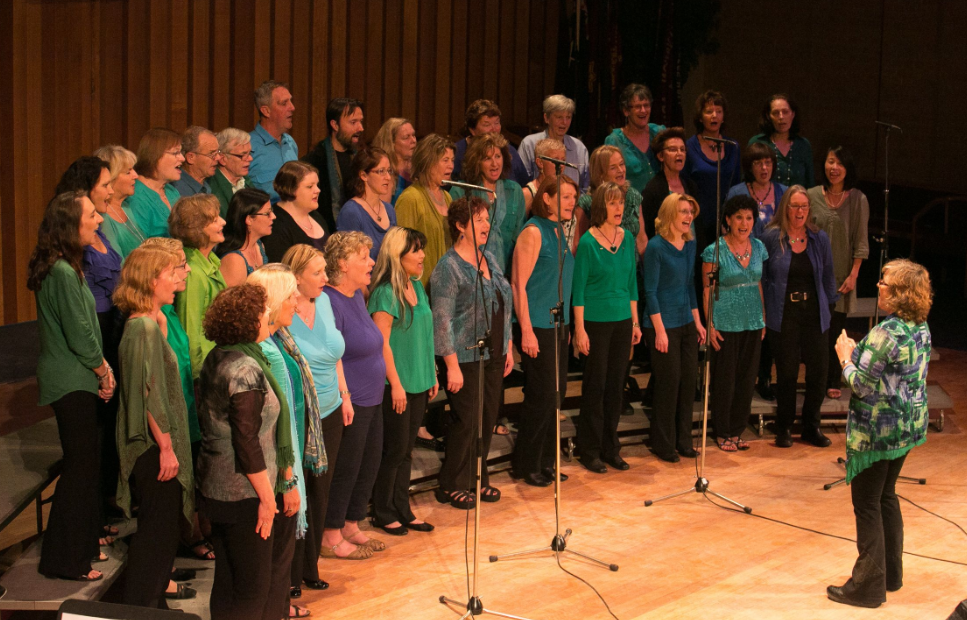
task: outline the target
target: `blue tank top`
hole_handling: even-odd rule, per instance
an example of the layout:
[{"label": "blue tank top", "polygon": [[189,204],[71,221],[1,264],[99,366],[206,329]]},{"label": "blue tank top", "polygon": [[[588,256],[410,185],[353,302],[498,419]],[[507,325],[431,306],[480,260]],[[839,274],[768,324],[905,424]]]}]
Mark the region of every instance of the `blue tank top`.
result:
[{"label": "blue tank top", "polygon": [[558,302],[558,265],[559,261],[558,238],[555,234],[555,230],[561,230],[564,255],[563,280],[564,323],[569,324],[570,301],[574,267],[574,258],[565,240],[561,224],[548,219],[534,216],[524,226],[536,226],[541,234],[541,248],[535,265],[526,287],[530,320],[533,327],[548,329],[554,327],[550,311]]}]

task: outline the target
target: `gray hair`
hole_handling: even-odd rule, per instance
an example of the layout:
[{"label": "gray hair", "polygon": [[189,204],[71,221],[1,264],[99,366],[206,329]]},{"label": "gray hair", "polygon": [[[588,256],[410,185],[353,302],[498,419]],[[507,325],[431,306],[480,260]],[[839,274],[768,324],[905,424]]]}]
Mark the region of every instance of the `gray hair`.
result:
[{"label": "gray hair", "polygon": [[199,145],[201,136],[208,134],[215,138],[215,134],[211,131],[205,128],[198,126],[189,126],[182,135],[182,153],[186,154],[190,152],[197,152]]},{"label": "gray hair", "polygon": [[535,147],[535,156],[548,156],[548,153],[555,151],[567,151],[563,141],[549,138],[545,138],[538,142]]},{"label": "gray hair", "polygon": [[564,112],[574,114],[576,107],[574,100],[560,94],[555,94],[544,99],[543,104],[543,114],[548,116],[555,112]]},{"label": "gray hair", "polygon": [[228,153],[236,146],[248,144],[252,141],[249,133],[240,129],[232,127],[227,127],[219,132],[216,136],[218,140],[219,150],[224,153]]},{"label": "gray hair", "polygon": [[284,88],[288,89],[288,84],[272,80],[266,80],[254,91],[254,100],[257,111],[261,117],[261,107],[271,105],[272,101],[272,94],[276,88]]}]

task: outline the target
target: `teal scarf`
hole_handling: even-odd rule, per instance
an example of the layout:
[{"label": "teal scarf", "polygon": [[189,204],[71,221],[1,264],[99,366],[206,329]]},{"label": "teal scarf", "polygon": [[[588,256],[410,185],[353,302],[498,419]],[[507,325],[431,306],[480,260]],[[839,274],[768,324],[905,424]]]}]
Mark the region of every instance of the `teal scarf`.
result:
[{"label": "teal scarf", "polygon": [[285,393],[272,374],[268,360],[257,343],[251,342],[220,346],[222,349],[238,351],[248,356],[257,362],[270,386],[277,397],[280,404],[280,412],[277,423],[276,434],[276,462],[278,469],[277,479],[275,483],[275,493],[285,492],[285,473],[295,462],[290,421],[291,416],[288,407]]},{"label": "teal scarf", "polygon": [[282,348],[298,365],[302,378],[305,406],[306,436],[303,454],[303,464],[315,475],[320,475],[328,469],[328,460],[323,438],[318,400],[312,375],[308,362],[303,356],[287,328],[283,327],[272,336]]}]

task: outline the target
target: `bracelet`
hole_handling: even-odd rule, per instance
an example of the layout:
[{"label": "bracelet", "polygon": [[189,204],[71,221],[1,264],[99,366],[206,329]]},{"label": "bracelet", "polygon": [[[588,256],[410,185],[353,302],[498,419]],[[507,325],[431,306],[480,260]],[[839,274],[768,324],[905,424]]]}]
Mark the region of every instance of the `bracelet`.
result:
[{"label": "bracelet", "polygon": [[346,390],[339,390],[338,394],[340,395],[338,396],[349,396],[352,394],[351,393],[348,389]]},{"label": "bracelet", "polygon": [[103,375],[98,375],[95,371],[95,374],[99,381],[106,379],[113,371],[110,365],[106,361],[104,364],[106,370]]},{"label": "bracelet", "polygon": [[292,478],[285,481],[284,486],[284,492],[288,492],[297,485],[298,481],[298,475],[293,474]]},{"label": "bracelet", "polygon": [[632,327],[635,328],[639,328],[640,326],[638,322],[633,322]]}]

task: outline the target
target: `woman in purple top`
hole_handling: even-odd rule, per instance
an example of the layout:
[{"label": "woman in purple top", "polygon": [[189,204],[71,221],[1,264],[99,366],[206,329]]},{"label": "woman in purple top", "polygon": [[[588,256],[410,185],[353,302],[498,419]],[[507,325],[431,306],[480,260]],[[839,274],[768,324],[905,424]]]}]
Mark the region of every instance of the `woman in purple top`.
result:
[{"label": "woman in purple top", "polygon": [[398,225],[395,210],[390,203],[381,200],[381,196],[391,192],[393,184],[393,176],[388,154],[383,150],[374,147],[360,149],[353,158],[351,173],[346,182],[346,191],[354,196],[340,208],[337,223],[337,231],[359,231],[368,236],[372,242],[370,257],[376,261],[383,238],[390,227]]},{"label": "woman in purple top", "polygon": [[[383,432],[381,408],[384,390],[385,364],[383,353],[383,337],[367,310],[362,289],[369,286],[374,262],[370,257],[371,240],[359,231],[336,232],[327,240],[325,255],[329,283],[324,290],[331,302],[336,328],[346,337],[342,363],[348,390],[340,390],[340,396],[351,399],[353,415],[349,424],[344,428],[338,457],[333,472],[322,543],[321,555],[328,558],[364,559],[385,548],[385,543],[367,537],[357,526],[365,517],[381,459]],[[338,555],[336,549],[344,540],[360,547],[349,555]]]},{"label": "woman in purple top", "polygon": [[[84,247],[83,256],[83,270],[87,285],[93,295],[101,335],[103,355],[112,368],[119,369],[118,349],[124,325],[112,300],[112,296],[120,278],[122,259],[98,227],[93,243]],[[72,191],[82,191],[90,198],[97,212],[103,216],[107,211],[107,204],[114,193],[109,165],[101,159],[91,156],[82,156],[70,165],[61,178],[56,189],[56,195]],[[97,399],[97,419],[101,440],[101,479],[102,511],[113,507],[119,467],[115,436],[116,419],[118,410],[118,397],[106,401]],[[117,535],[117,528],[105,525],[106,534]],[[110,535],[101,539],[101,543],[110,543]],[[102,521],[107,522],[102,514]]]}]

